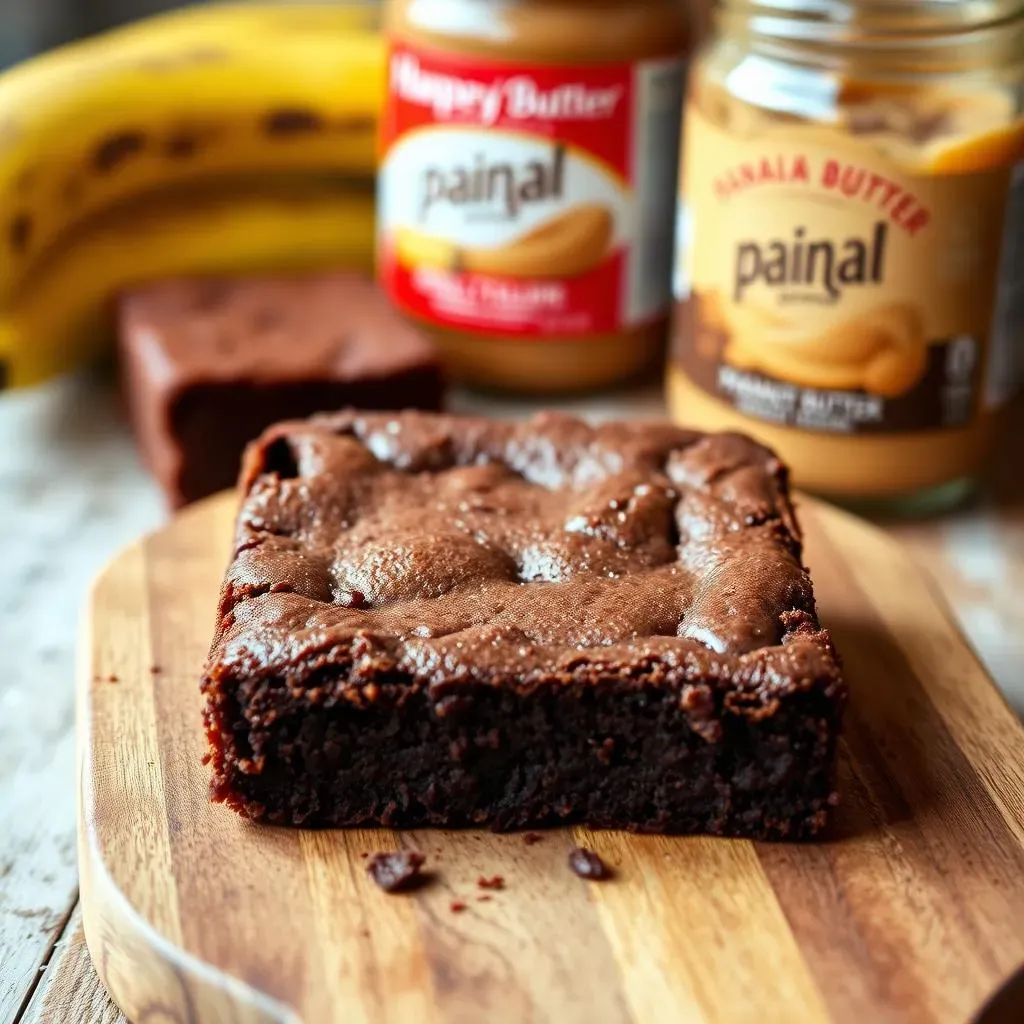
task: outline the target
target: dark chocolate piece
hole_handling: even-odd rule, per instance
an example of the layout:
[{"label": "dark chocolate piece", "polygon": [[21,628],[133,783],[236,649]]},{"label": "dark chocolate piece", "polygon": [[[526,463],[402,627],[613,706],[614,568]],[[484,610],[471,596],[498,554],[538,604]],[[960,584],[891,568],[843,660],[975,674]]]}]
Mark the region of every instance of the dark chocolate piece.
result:
[{"label": "dark chocolate piece", "polygon": [[339,273],[305,278],[172,281],[141,288],[121,301],[120,340],[126,394],[133,426],[143,457],[175,508],[235,484],[244,446],[275,421],[351,406],[376,409],[439,408],[443,399],[440,368],[431,343],[396,314],[373,284],[358,276]]},{"label": "dark chocolate piece", "polygon": [[740,435],[705,435],[658,423],[622,422],[594,426],[553,414],[516,424],[414,413],[366,414],[350,412],[270,429],[246,454],[233,561],[228,569],[203,686],[213,763],[213,795],[247,816],[279,823],[333,826],[489,826],[504,830],[582,821],[592,826],[774,838],[808,838],[823,829],[833,804],[836,745],[846,693],[830,638],[818,621],[782,466],[767,449]]},{"label": "dark chocolate piece", "polygon": [[421,870],[426,858],[423,854],[415,851],[400,851],[375,854],[367,865],[367,870],[375,883],[386,892],[392,893],[409,891],[421,885],[424,880]]},{"label": "dark chocolate piece", "polygon": [[581,878],[593,881],[605,880],[611,877],[611,872],[600,856],[592,851],[576,847],[570,853],[568,859],[569,866],[574,873]]}]

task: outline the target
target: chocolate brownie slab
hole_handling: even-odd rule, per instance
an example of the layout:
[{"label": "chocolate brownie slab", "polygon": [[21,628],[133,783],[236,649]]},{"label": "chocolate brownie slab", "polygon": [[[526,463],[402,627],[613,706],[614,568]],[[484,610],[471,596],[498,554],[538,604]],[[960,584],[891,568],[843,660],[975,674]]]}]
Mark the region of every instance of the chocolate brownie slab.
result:
[{"label": "chocolate brownie slab", "polygon": [[596,427],[554,414],[515,424],[415,413],[393,415],[348,413],[274,426],[246,454],[234,554],[222,591],[217,631],[203,681],[215,798],[256,820],[305,825],[486,826],[505,829],[581,821],[594,826],[776,838],[809,837],[821,831],[833,803],[836,745],[846,693],[830,638],[819,624],[782,464],[766,449],[740,435],[705,435],[657,423],[617,422]]}]

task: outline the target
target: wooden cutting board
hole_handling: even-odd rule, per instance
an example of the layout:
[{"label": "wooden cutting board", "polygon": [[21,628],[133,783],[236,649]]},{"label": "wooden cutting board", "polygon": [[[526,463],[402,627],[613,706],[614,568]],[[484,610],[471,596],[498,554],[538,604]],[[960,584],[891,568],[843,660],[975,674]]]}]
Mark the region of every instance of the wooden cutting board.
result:
[{"label": "wooden cutting board", "polygon": [[[801,509],[821,611],[845,659],[852,695],[841,758],[842,805],[833,839],[805,846],[559,830],[531,845],[517,834],[370,831],[304,832],[255,826],[208,802],[198,681],[232,529],[233,499],[229,494],[192,508],[163,530],[127,549],[97,581],[85,622],[79,691],[82,902],[88,943],[101,979],[134,1022],[513,1022],[965,1021],[1024,963],[1024,732],[949,619],[930,583],[895,541],[853,517],[805,499]],[[365,852],[421,848],[436,872],[436,882],[413,895],[385,896],[365,875]],[[576,843],[595,849],[618,870],[613,882],[589,885],[568,872],[566,853]],[[485,893],[477,880],[503,875],[505,890]]]}]

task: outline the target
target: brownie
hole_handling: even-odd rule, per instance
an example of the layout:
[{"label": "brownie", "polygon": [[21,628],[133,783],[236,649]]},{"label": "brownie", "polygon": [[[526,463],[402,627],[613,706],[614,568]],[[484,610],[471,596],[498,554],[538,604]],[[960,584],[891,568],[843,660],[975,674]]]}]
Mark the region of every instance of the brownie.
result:
[{"label": "brownie", "polygon": [[272,427],[246,454],[234,552],[220,598],[219,622],[202,683],[213,776],[212,795],[250,818],[295,825],[488,826],[501,830],[581,821],[593,827],[800,839],[821,831],[834,803],[836,744],[847,693],[829,635],[819,624],[783,467],[771,452],[739,434],[706,435],[659,423],[615,422],[596,427],[552,413],[518,424],[408,412],[396,415],[345,413]]},{"label": "brownie", "polygon": [[180,279],[146,286],[125,296],[120,303],[119,339],[129,413],[143,458],[175,508],[235,484],[244,446],[274,422],[352,406],[371,409],[440,408],[443,396],[440,367],[430,340],[402,320],[370,280],[341,272],[301,278]]}]

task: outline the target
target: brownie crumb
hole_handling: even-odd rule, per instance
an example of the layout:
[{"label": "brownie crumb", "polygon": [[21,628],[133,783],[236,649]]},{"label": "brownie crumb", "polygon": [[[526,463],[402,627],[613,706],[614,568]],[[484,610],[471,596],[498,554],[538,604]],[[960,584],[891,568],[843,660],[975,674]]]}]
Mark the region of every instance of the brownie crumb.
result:
[{"label": "brownie crumb", "polygon": [[543,836],[535,832],[527,832],[524,836],[524,841],[527,846],[531,846],[543,841]]},{"label": "brownie crumb", "polygon": [[119,683],[120,679],[118,675],[114,674],[110,674],[107,678],[110,683]]},{"label": "brownie crumb", "polygon": [[482,889],[501,890],[505,889],[505,881],[503,876],[497,875],[490,878],[479,876],[477,883],[478,887]]},{"label": "brownie crumb", "polygon": [[423,854],[415,851],[400,851],[391,853],[379,853],[374,855],[368,865],[367,870],[376,884],[384,891],[390,893],[410,891],[420,886],[426,879],[420,871],[426,859]]},{"label": "brownie crumb", "polygon": [[611,878],[612,872],[597,853],[581,848],[575,848],[570,852],[568,860],[571,870],[580,878],[597,881]]},{"label": "brownie crumb", "polygon": [[159,674],[162,670],[160,666],[156,665],[152,665],[149,670],[151,674]]},{"label": "brownie crumb", "polygon": [[450,911],[453,913],[461,913],[467,909],[466,904],[461,901],[453,901],[450,905]]}]

